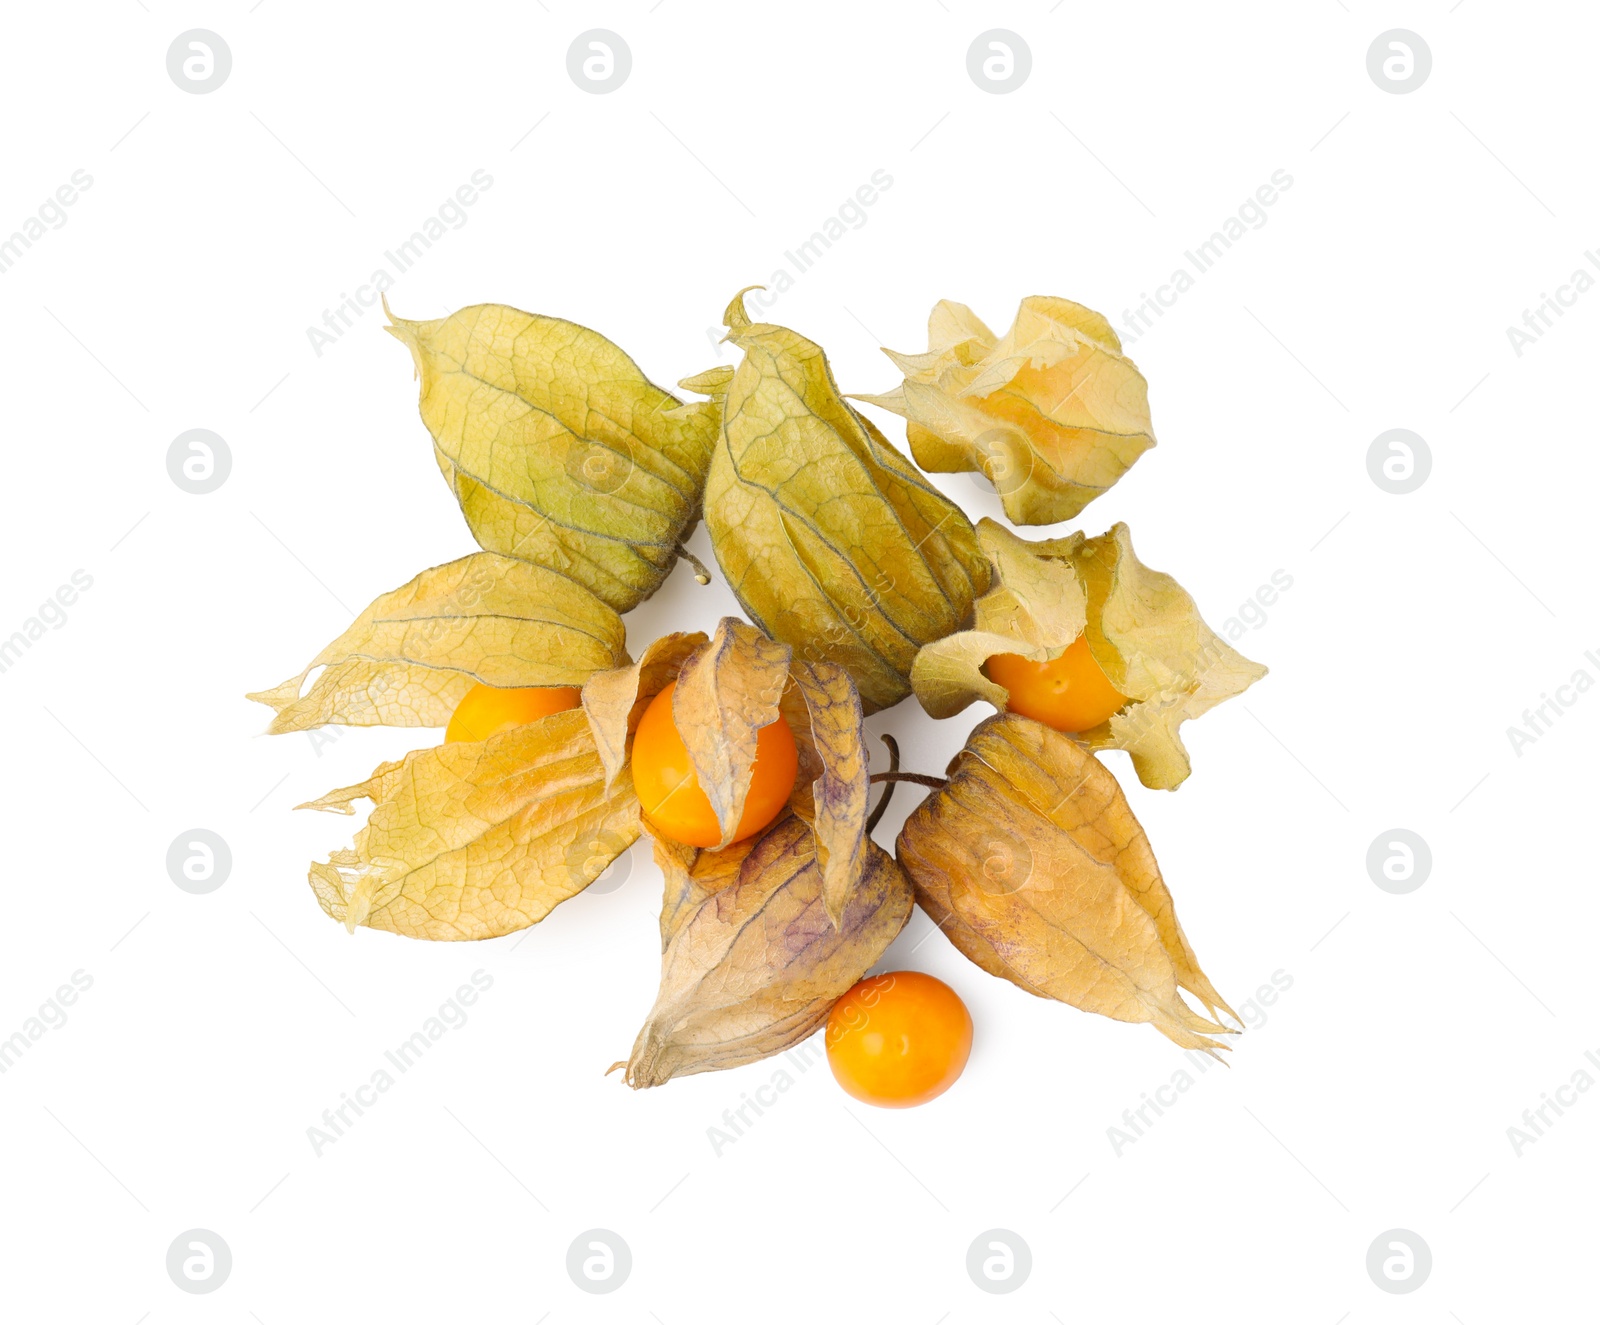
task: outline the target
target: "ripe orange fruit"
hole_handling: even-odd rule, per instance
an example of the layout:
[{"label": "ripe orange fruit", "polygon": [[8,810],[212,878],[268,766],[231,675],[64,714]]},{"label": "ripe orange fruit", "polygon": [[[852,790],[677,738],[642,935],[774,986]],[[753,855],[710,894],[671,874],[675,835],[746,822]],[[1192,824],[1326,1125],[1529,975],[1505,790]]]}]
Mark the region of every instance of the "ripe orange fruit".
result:
[{"label": "ripe orange fruit", "polygon": [[826,1039],[829,1064],[838,1083],[854,1098],[881,1107],[910,1107],[931,1101],[950,1087],[962,1073],[971,1051],[972,1019],[960,997],[946,983],[918,971],[901,971],[870,977],[857,983],[836,1003],[829,1016]]},{"label": "ripe orange fruit", "polygon": [[449,721],[445,736],[445,742],[479,741],[554,713],[579,707],[581,691],[573,687],[501,688],[476,683],[459,702]]},{"label": "ripe orange fruit", "polygon": [[[658,831],[673,840],[696,847],[717,847],[722,833],[709,800],[698,781],[684,743],[673,720],[672,703],[675,681],[659,693],[648,706],[635,732],[631,761],[634,786],[644,814]],[[751,773],[751,782],[734,840],[749,838],[770,824],[786,806],[798,772],[798,755],[792,731],[781,716],[757,732],[757,754]]]},{"label": "ripe orange fruit", "polygon": [[1040,663],[1014,653],[992,655],[983,666],[986,676],[1009,691],[1008,709],[1041,722],[1061,732],[1076,733],[1086,731],[1103,723],[1130,701],[1115,689],[1091,653],[1086,636],[1081,634],[1059,658]]}]

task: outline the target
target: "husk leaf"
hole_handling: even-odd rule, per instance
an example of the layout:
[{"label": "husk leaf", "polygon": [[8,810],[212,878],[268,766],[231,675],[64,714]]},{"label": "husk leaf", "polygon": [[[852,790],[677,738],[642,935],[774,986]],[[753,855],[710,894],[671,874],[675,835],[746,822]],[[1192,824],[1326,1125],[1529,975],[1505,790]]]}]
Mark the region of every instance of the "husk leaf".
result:
[{"label": "husk leaf", "polygon": [[865,869],[837,927],[827,916],[812,832],[796,815],[786,813],[763,833],[725,850],[681,854],[668,845],[656,853],[666,875],[661,984],[626,1065],[626,1081],[636,1088],[655,1086],[680,1076],[738,1066],[777,1054],[808,1037],[823,1024],[834,1002],[878,960],[910,916],[911,888],[901,870],[883,850],[870,845]]},{"label": "husk leaf", "polygon": [[847,671],[836,663],[795,661],[781,708],[796,738],[801,764],[789,806],[813,829],[817,859],[822,871],[825,910],[836,925],[841,923],[845,908],[866,865],[868,843],[866,824],[869,812],[869,757],[865,749],[861,702]]},{"label": "husk leaf", "polygon": [[698,782],[716,815],[722,833],[719,849],[731,843],[744,809],[756,756],[759,730],[780,718],[779,705],[787,680],[791,650],[735,617],[722,618],[711,640],[693,653],[682,665],[672,697],[673,721],[686,748]]},{"label": "husk leaf", "polygon": [[498,305],[476,305],[431,322],[393,318],[389,330],[411,350],[420,380],[420,413],[434,440],[436,458],[480,547],[550,567],[589,588],[621,613],[654,593],[673,566],[677,547],[696,521],[720,412],[715,402],[683,403],[650,382],[622,350],[599,333],[575,324]]},{"label": "husk leaf", "polygon": [[750,321],[740,295],[724,314],[730,340],[745,356],[730,378],[714,372],[697,379],[701,388],[719,393],[725,418],[707,476],[705,503],[707,529],[723,573],[751,619],[806,661],[836,661],[850,673],[868,712],[896,703],[909,692],[908,676],[917,648],[966,624],[974,597],[988,586],[988,569],[969,521],[840,396],[821,348],[786,328]]},{"label": "husk leaf", "polygon": [[[274,688],[247,697],[275,708],[269,733],[297,732],[330,723],[353,725],[442,726],[474,682],[503,687],[581,686],[592,675],[626,661],[625,627],[615,611],[580,584],[544,567],[483,551],[425,571],[400,588],[375,599],[340,637],[327,646],[298,674]],[[326,668],[305,695],[300,694],[306,676],[316,667]]]},{"label": "husk leaf", "polygon": [[919,902],[957,948],[982,968],[1034,994],[1123,1021],[1149,1023],[1182,1047],[1213,1050],[1222,1046],[1210,1037],[1229,1028],[1192,1010],[1178,994],[1179,987],[1193,993],[1214,1017],[1219,1010],[1233,1015],[1201,970],[1181,927],[1146,837],[1111,773],[1072,739],[1028,718],[1001,713],[979,724],[951,765],[948,785],[930,795],[908,818],[897,841],[897,856],[912,881]]},{"label": "husk leaf", "polygon": [[606,776],[608,792],[627,764],[633,735],[645,710],[658,693],[676,679],[685,661],[708,642],[703,632],[677,632],[657,638],[648,645],[637,662],[594,675],[583,687],[581,699]]},{"label": "husk leaf", "polygon": [[1145,381],[1104,316],[1068,300],[1043,296],[1023,298],[1011,329],[1000,339],[965,305],[941,300],[929,318],[929,351],[917,356],[884,350],[905,375],[902,384],[884,395],[857,397],[906,417],[909,446],[918,464],[931,472],[977,471],[986,475],[995,486],[1008,518],[1019,525],[1048,524],[1074,518],[1090,501],[1114,485],[1143,452],[1154,445]]},{"label": "husk leaf", "polygon": [[401,760],[382,764],[366,782],[334,791],[304,807],[350,814],[355,799],[371,799],[375,807],[351,848],[311,865],[310,882],[322,908],[352,932],[361,925],[427,940],[487,939],[526,927],[587,886],[640,835],[638,804],[626,768],[609,789],[587,720],[581,710],[567,710],[479,742],[455,742],[414,751]]},{"label": "husk leaf", "polygon": [[1173,790],[1188,777],[1192,765],[1178,728],[1265,676],[1267,669],[1237,653],[1205,624],[1193,599],[1172,577],[1144,566],[1135,555],[1127,525],[1119,524],[1096,538],[1077,534],[1029,543],[990,520],[979,524],[979,538],[995,569],[995,585],[975,606],[975,630],[960,632],[922,648],[912,671],[912,684],[924,708],[935,717],[948,717],[980,698],[1004,710],[1009,692],[982,673],[983,662],[997,653],[1013,652],[1041,661],[1057,657],[1083,633],[1096,662],[1130,703],[1108,721],[1075,736],[1088,749],[1126,749],[1143,785]]}]

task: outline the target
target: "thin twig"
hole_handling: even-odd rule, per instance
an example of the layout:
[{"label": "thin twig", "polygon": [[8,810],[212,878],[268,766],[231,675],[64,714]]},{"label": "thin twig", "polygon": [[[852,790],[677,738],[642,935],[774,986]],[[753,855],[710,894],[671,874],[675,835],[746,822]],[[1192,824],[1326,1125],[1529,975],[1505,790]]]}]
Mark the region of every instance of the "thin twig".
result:
[{"label": "thin twig", "polygon": [[701,561],[683,545],[679,544],[675,549],[677,556],[689,562],[694,570],[694,575],[698,583],[702,585],[709,585],[711,581],[710,573]]},{"label": "thin twig", "polygon": [[[885,783],[885,790],[875,808],[870,815],[866,823],[865,833],[869,837],[883,816],[888,805],[894,794],[895,785],[892,781]],[[888,748],[890,761],[889,774],[898,773],[900,752],[897,741],[890,735],[886,733],[880,737]]]},{"label": "thin twig", "polygon": [[869,784],[890,783],[912,783],[935,790],[942,790],[947,784],[947,779],[922,774],[899,772],[885,772],[870,775]]}]

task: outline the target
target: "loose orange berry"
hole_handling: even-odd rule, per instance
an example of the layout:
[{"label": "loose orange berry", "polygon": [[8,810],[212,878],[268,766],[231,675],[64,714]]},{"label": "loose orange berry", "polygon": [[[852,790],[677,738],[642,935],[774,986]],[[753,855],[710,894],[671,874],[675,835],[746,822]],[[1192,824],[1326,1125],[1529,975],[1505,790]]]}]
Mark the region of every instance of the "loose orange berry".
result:
[{"label": "loose orange berry", "polygon": [[971,1051],[973,1020],[959,996],[946,983],[918,971],[898,971],[861,980],[836,1003],[829,1016],[826,1038],[829,1064],[838,1083],[854,1098],[881,1107],[909,1107],[928,1102],[947,1090],[962,1073]]}]

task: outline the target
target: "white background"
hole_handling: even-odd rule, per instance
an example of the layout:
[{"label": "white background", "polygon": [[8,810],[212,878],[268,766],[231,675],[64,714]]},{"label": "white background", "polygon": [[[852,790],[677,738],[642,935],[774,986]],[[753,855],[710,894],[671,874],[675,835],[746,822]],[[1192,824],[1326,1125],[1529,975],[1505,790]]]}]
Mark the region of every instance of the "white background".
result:
[{"label": "white background", "polygon": [[[1499,1321],[1593,1316],[1591,1171],[1600,1154],[1600,1092],[1586,1095],[1519,1157],[1506,1130],[1599,1051],[1592,812],[1600,694],[1589,693],[1518,757],[1505,729],[1600,650],[1593,584],[1595,294],[1518,357],[1505,334],[1600,241],[1593,159],[1595,14],[1582,6],[1300,0],[1227,6],[1012,3],[347,5],[117,3],[7,7],[0,65],[6,144],[0,236],[83,168],[94,185],[0,280],[8,451],[0,637],[81,569],[94,585],[0,680],[7,751],[0,1036],[16,1030],[78,969],[94,984],[0,1080],[0,1316],[21,1321],[801,1321]],[[1148,377],[1159,446],[1083,518],[1089,533],[1127,519],[1143,560],[1180,578],[1218,628],[1279,569],[1294,582],[1238,647],[1273,670],[1257,688],[1186,729],[1196,774],[1177,794],[1147,792],[1112,754],[1207,972],[1237,1007],[1280,970],[1293,984],[1234,1052],[1119,1156],[1106,1131],[1186,1063],[1159,1035],[1035,999],[969,966],[918,913],[887,959],[949,980],[973,1009],[976,1050],[958,1087],[929,1107],[892,1113],[854,1104],[816,1067],[719,1157],[706,1131],[774,1072],[770,1062],[634,1094],[602,1071],[627,1052],[656,987],[658,875],[638,848],[625,887],[573,900],[529,934],[463,947],[344,932],[315,906],[304,870],[359,825],[290,808],[437,734],[383,730],[264,738],[265,711],[240,697],[294,673],[372,597],[472,546],[431,459],[407,356],[370,312],[319,357],[306,333],[479,168],[494,184],[389,294],[409,318],[493,300],[586,323],[617,340],[664,386],[719,361],[709,329],[736,288],[763,279],[879,168],[894,178],[875,206],[770,312],[824,345],[846,390],[885,391],[896,377],[878,345],[920,351],[928,307],[954,297],[1003,330],[1022,295],[1063,294],[1117,321],[1280,168],[1294,185],[1130,352]],[[469,1018],[318,1158],[308,1129],[479,968],[495,981]],[[715,622],[733,600],[683,570],[629,619],[630,643]],[[233,1274],[211,1297],[181,1294],[163,1267],[169,1242],[196,1227],[228,1241]],[[1028,1241],[1034,1271],[1009,1297],[981,1294],[964,1268],[972,1238],[998,1226]],[[633,1250],[632,1277],[609,1297],[580,1293],[563,1264],[574,1236],[613,1229]],[[1364,1269],[1371,1240],[1397,1226],[1427,1240],[1434,1270],[1414,1295],[1380,1293]],[[1389,896],[1367,877],[1368,844],[1395,826],[1422,834],[1435,861],[1420,891]],[[195,826],[221,833],[234,855],[225,886],[193,897],[167,878],[168,843]],[[201,426],[227,439],[233,474],[209,496],[181,492],[164,466],[173,437]],[[1434,470],[1419,492],[1388,495],[1366,473],[1371,439],[1401,426],[1428,440]],[[167,46],[193,26],[224,36],[234,69],[219,91],[190,96],[167,77]],[[910,701],[871,724],[900,734],[909,768],[938,772],[980,712],[933,724]],[[1367,76],[1368,45],[1395,26],[1422,34],[1435,63],[1420,91],[1391,96]],[[572,38],[598,26],[626,38],[634,70],[610,96],[582,92],[565,71]],[[968,44],[994,26],[1028,41],[1033,74],[1009,96],[982,92],[966,73]],[[974,517],[1001,512],[980,481],[939,478]],[[904,788],[878,836],[887,843],[916,794]]]}]

